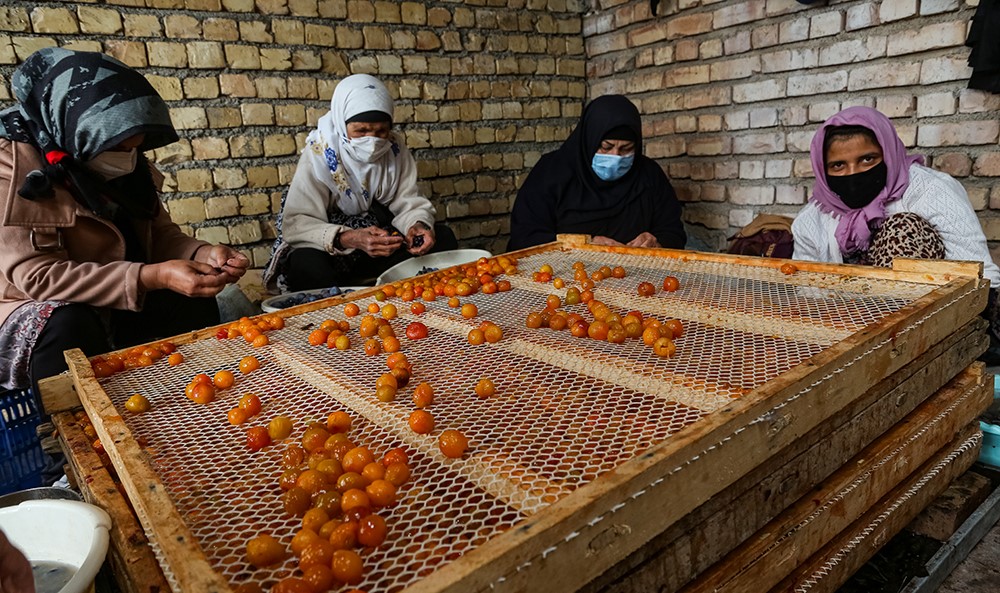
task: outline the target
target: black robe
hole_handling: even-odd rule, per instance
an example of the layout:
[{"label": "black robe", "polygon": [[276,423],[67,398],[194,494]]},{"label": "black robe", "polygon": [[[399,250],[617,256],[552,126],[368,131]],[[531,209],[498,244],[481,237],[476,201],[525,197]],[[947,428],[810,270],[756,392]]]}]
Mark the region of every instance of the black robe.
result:
[{"label": "black robe", "polygon": [[[651,232],[662,247],[683,248],[687,237],[681,220],[681,205],[668,179],[659,165],[642,154],[641,123],[638,110],[627,98],[619,95],[598,97],[587,106],[578,125],[559,149],[543,155],[531,171],[519,191],[511,214],[511,235],[507,250],[514,250],[554,241],[557,233],[576,233],[609,237],[626,244],[643,232]],[[615,181],[603,181],[592,171],[591,162],[606,133],[621,126],[628,126],[636,139],[635,162],[627,174]]]}]

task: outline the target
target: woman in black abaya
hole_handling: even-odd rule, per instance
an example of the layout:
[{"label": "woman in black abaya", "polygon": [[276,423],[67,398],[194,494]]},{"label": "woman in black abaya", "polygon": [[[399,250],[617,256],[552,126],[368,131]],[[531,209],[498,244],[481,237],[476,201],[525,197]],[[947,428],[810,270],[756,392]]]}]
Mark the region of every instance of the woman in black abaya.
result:
[{"label": "woman in black abaya", "polygon": [[684,248],[686,236],[680,217],[681,206],[669,181],[659,165],[642,153],[641,121],[637,108],[623,95],[607,95],[593,100],[585,109],[580,122],[560,148],[541,157],[528,176],[518,193],[512,212],[509,250],[520,249],[556,240],[556,233],[592,234],[594,244]]}]

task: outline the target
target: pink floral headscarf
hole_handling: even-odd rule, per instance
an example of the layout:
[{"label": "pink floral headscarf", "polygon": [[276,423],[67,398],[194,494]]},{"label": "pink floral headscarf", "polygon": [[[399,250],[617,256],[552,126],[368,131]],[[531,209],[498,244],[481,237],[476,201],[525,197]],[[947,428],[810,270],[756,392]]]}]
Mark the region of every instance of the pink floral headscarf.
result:
[{"label": "pink floral headscarf", "polygon": [[[813,193],[810,199],[823,211],[840,218],[835,235],[842,252],[848,254],[867,249],[871,238],[871,226],[878,227],[885,218],[886,204],[902,197],[909,184],[909,168],[913,163],[924,164],[924,156],[907,154],[906,149],[889,119],[883,114],[872,108],[858,106],[845,109],[826,120],[813,136],[810,150],[811,162],[815,177]],[[872,130],[883,152],[883,159],[887,167],[886,186],[870,204],[860,209],[851,209],[831,190],[826,180],[824,150],[824,142],[827,128],[848,125],[862,126]]]}]

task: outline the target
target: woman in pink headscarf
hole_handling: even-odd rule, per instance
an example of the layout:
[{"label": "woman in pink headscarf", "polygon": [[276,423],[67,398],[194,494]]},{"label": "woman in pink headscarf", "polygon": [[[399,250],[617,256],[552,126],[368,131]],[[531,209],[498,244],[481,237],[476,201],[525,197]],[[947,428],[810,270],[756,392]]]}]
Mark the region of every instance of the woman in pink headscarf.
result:
[{"label": "woman in pink headscarf", "polygon": [[[811,160],[815,178],[813,194],[792,225],[795,259],[851,263],[890,267],[894,257],[980,261],[984,266],[984,275],[994,287],[1000,286],[1000,268],[993,262],[978,218],[962,185],[949,175],[926,167],[922,155],[909,155],[889,119],[877,110],[865,107],[850,107],[829,118],[814,135],[811,144]],[[996,337],[1000,338],[995,288],[990,290],[990,305],[986,313]]]}]

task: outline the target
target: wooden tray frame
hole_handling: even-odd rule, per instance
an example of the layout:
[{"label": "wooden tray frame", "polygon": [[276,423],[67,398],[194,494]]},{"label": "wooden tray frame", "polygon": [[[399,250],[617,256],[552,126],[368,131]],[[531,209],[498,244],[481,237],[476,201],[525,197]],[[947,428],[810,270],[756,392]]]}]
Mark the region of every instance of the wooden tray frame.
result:
[{"label": "wooden tray frame", "polygon": [[[918,282],[935,286],[931,293],[831,347],[637,458],[623,464],[618,470],[582,488],[528,520],[406,589],[408,593],[490,590],[577,590],[632,552],[860,397],[867,379],[891,375],[970,320],[986,305],[986,285],[979,277],[981,264],[942,262],[897,263],[894,270],[795,262],[800,270]],[[96,380],[85,357],[78,350],[66,353],[73,384],[129,495],[141,523],[153,534],[182,591],[229,592],[229,585],[212,570],[128,428]],[[679,251],[600,247],[586,244],[586,238],[560,237],[560,242],[512,254],[518,256],[553,249],[568,248],[599,252],[627,253],[775,268],[784,261]],[[293,308],[286,315],[319,309],[348,299],[337,298]],[[211,336],[216,327],[177,338],[178,344]],[[823,398],[805,396],[823,391]],[[350,298],[365,297],[367,290]]]}]

